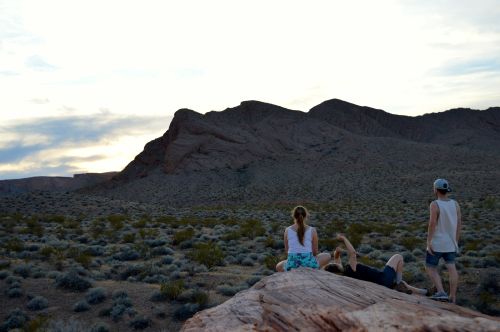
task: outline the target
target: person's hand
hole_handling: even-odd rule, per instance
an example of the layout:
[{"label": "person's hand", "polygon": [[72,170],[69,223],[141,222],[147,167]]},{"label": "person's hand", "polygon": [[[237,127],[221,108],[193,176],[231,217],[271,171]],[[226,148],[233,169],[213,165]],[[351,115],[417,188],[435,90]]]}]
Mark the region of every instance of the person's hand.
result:
[{"label": "person's hand", "polygon": [[337,247],[334,252],[334,259],[338,259],[340,256],[342,252],[342,249],[339,247]]},{"label": "person's hand", "polygon": [[426,250],[432,255],[434,255],[434,250],[433,252],[432,244],[428,243],[427,246]]},{"label": "person's hand", "polygon": [[342,241],[346,239],[344,238],[346,238],[344,234],[340,233],[337,234],[337,238],[338,240],[342,240]]}]

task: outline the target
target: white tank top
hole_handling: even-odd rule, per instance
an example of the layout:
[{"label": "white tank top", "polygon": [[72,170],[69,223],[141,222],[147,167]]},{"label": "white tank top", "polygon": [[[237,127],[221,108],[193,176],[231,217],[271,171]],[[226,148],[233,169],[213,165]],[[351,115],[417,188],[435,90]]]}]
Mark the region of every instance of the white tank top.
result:
[{"label": "white tank top", "polygon": [[437,200],[435,201],[439,208],[439,215],[434,235],[431,242],[434,251],[441,252],[458,252],[458,245],[456,239],[456,233],[458,221],[456,202],[450,199],[451,200]]},{"label": "white tank top", "polygon": [[288,247],[288,253],[312,253],[312,231],[313,227],[307,225],[304,235],[303,241],[304,245],[300,244],[297,232],[290,225],[287,229]]}]

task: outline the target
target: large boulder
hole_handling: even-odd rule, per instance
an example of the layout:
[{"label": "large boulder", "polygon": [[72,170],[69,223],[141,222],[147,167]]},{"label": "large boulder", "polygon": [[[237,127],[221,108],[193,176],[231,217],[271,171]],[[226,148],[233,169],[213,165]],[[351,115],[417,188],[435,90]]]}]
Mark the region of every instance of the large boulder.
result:
[{"label": "large boulder", "polygon": [[290,272],[278,273],[263,279],[248,290],[238,293],[231,299],[220,305],[198,313],[184,324],[182,331],[359,331],[500,331],[500,319],[482,314],[453,304],[437,302],[422,296],[408,295],[371,283],[332,274],[328,272],[308,269],[299,269]]}]

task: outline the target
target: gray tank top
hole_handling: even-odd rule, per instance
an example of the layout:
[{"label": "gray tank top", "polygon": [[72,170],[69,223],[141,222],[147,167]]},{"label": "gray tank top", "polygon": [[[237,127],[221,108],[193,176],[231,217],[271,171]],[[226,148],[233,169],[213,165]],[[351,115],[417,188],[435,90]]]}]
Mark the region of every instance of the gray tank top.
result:
[{"label": "gray tank top", "polygon": [[456,239],[456,235],[458,220],[456,201],[449,199],[451,200],[436,200],[435,202],[439,208],[439,214],[435,232],[431,242],[434,251],[439,252],[458,252],[458,245]]}]

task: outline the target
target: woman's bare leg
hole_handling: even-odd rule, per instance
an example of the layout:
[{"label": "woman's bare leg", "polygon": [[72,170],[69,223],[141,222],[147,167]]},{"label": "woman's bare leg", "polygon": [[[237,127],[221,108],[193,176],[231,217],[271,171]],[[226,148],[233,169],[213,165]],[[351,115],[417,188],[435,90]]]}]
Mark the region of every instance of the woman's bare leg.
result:
[{"label": "woman's bare leg", "polygon": [[285,265],[287,261],[288,260],[282,260],[284,261],[280,261],[276,266],[276,271],[279,272],[284,272],[285,270]]}]

